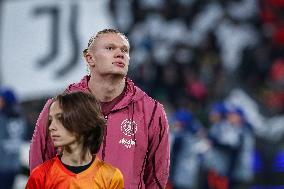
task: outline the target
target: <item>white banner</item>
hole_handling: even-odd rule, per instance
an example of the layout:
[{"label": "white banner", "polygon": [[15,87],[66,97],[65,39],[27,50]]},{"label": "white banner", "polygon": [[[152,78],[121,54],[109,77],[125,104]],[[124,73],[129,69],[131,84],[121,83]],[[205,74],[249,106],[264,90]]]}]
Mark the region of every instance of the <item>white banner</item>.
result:
[{"label": "white banner", "polygon": [[70,83],[79,81],[83,75],[87,74],[86,65],[82,57],[82,51],[87,45],[89,38],[95,33],[101,29],[111,27],[112,23],[108,9],[108,1],[104,0],[82,0],[78,1],[70,0],[28,0],[24,1],[20,0],[7,0],[3,2],[1,21],[1,50],[0,55],[2,83],[4,85],[13,88],[19,96],[21,101],[39,98],[43,96],[53,95],[63,90]]}]

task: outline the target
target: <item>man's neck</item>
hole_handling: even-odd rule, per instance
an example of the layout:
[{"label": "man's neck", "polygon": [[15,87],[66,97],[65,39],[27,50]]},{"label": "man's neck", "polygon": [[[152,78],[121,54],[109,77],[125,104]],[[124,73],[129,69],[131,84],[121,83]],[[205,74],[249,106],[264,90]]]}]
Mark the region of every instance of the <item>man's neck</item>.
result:
[{"label": "man's neck", "polygon": [[109,102],[111,101],[122,93],[124,89],[125,85],[125,79],[122,77],[101,77],[91,76],[88,86],[92,94],[97,98],[99,102]]}]

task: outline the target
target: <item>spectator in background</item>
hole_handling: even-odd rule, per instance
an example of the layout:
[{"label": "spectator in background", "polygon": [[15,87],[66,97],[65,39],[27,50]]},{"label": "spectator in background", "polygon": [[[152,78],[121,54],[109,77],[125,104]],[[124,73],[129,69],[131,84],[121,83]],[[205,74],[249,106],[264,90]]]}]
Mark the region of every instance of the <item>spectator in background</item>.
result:
[{"label": "spectator in background", "polygon": [[[218,157],[216,157],[215,153],[214,147],[211,140],[212,140],[212,130],[216,130],[217,127],[225,120],[226,114],[227,112],[226,107],[224,102],[214,102],[209,108],[208,114],[209,132],[209,138],[208,143],[210,147],[210,151],[206,154],[205,159],[205,171],[206,185],[205,183],[206,188],[213,189],[227,189],[228,187],[228,180],[226,176],[218,174],[216,170],[216,167],[213,167],[216,162],[216,158],[217,158],[217,162],[219,160]],[[221,161],[220,159],[219,164]]]},{"label": "spectator in background", "polygon": [[218,102],[211,105],[209,112],[208,119],[209,117],[209,122],[211,125],[211,127],[216,124],[218,124],[222,121],[223,121],[226,115],[226,108],[224,103],[222,102]]},{"label": "spectator in background", "polygon": [[236,158],[236,165],[232,171],[232,177],[231,175],[232,182],[232,186],[239,189],[246,189],[252,183],[254,175],[253,170],[253,156],[255,148],[255,139],[253,131],[251,126],[246,120],[245,115],[242,109],[238,107],[233,107],[230,109],[229,107],[228,114],[228,118],[229,123],[235,127],[240,127],[241,132],[240,137],[240,149],[239,153]]},{"label": "spectator in background", "polygon": [[262,23],[265,36],[266,35],[271,39],[272,43],[273,46],[276,47],[275,50],[279,55],[283,55],[284,43],[284,21],[283,23],[284,17],[283,13],[284,9],[284,1],[278,0],[261,0],[260,3],[260,8],[259,13],[260,11],[260,16]]},{"label": "spectator in background", "polygon": [[252,163],[254,147],[254,139],[252,131],[250,127],[245,120],[245,116],[243,112],[239,107],[233,106],[226,106],[225,111],[226,113],[224,119],[220,121],[213,124],[209,131],[209,137],[211,141],[212,147],[212,151],[211,158],[208,163],[209,163],[209,170],[208,184],[210,189],[222,189],[247,188],[253,178],[253,168]]},{"label": "spectator in background", "polygon": [[[90,39],[87,47],[83,53],[91,74],[86,76],[78,83],[72,84],[66,89],[66,92],[81,91],[93,94],[101,104],[103,114],[107,121],[107,127],[103,143],[98,155],[102,160],[108,162],[117,167],[121,170],[125,180],[125,188],[164,188],[167,182],[169,173],[169,158],[168,123],[163,106],[134,85],[132,81],[126,77],[128,70],[130,55],[129,57],[130,46],[127,37],[120,32],[114,29],[106,29],[99,32]],[[32,170],[38,165],[47,160],[52,158],[56,155],[56,151],[50,139],[46,135],[45,131],[48,108],[52,100],[49,100],[40,115],[35,129],[30,150],[30,170]]]},{"label": "spectator in background", "polygon": [[116,168],[100,160],[96,155],[99,150],[103,138],[105,127],[105,120],[101,113],[99,105],[94,96],[90,94],[81,92],[74,92],[57,96],[49,107],[48,126],[49,133],[54,143],[54,147],[62,147],[62,154],[61,154],[46,162],[34,169],[30,177],[26,186],[26,189],[44,189],[55,188],[59,189],[66,188],[75,188],[79,187],[85,189],[92,188],[124,189],[123,177],[120,171]]},{"label": "spectator in background", "polygon": [[19,104],[16,96],[13,90],[5,88],[0,88],[0,152],[1,156],[0,167],[0,178],[1,188],[10,189],[12,188],[15,176],[20,171],[21,165],[19,156],[20,152],[20,148],[24,138],[26,126],[25,124],[25,120],[21,113]]},{"label": "spectator in background", "polygon": [[198,146],[200,142],[204,135],[204,131],[202,125],[195,119],[190,111],[184,109],[180,109],[173,113],[171,124],[173,139],[173,145],[171,150],[171,154],[173,154],[171,161],[171,180],[174,189],[192,189],[199,188],[198,186],[200,161],[199,157],[203,149]]},{"label": "spectator in background", "polygon": [[272,64],[267,81],[269,87],[266,92],[265,97],[265,102],[264,102],[266,106],[270,111],[271,112],[276,115],[284,112],[284,58],[278,58],[272,62]]}]

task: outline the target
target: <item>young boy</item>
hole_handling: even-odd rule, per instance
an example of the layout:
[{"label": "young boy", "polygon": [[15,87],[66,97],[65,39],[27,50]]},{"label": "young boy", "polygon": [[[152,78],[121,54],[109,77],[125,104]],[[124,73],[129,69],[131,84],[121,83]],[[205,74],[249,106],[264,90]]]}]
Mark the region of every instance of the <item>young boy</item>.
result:
[{"label": "young boy", "polygon": [[73,93],[59,95],[54,99],[49,108],[48,123],[47,127],[55,148],[59,146],[62,150],[62,154],[55,157],[45,162],[34,169],[26,185],[26,189],[38,189],[51,188],[55,189],[70,188],[94,189],[95,188],[120,189],[124,188],[124,184],[123,177],[120,170],[98,159],[96,155],[100,147],[104,134],[105,120],[100,111],[99,105],[93,95],[81,92],[71,92]]}]

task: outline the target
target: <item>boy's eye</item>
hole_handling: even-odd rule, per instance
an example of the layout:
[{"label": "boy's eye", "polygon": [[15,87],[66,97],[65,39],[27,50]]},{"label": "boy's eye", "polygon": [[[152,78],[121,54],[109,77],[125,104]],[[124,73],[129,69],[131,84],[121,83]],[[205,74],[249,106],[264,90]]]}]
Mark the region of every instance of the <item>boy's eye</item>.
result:
[{"label": "boy's eye", "polygon": [[52,119],[48,119],[48,125],[50,125],[52,121]]}]

